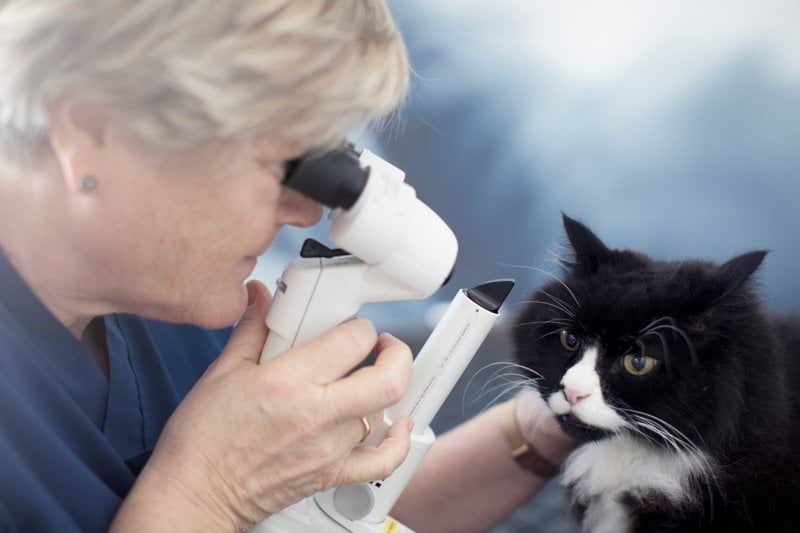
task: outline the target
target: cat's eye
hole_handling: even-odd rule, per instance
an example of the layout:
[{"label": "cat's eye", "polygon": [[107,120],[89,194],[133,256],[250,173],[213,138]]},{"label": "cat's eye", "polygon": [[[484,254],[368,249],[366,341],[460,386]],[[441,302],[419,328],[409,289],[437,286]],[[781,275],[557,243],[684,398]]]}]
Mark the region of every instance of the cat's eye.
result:
[{"label": "cat's eye", "polygon": [[628,373],[637,376],[641,376],[650,373],[656,366],[657,360],[646,355],[640,355],[626,354],[623,359],[623,366]]},{"label": "cat's eye", "polygon": [[565,329],[561,331],[560,336],[560,340],[562,345],[566,350],[571,351],[576,351],[580,345],[580,341],[577,336]]}]

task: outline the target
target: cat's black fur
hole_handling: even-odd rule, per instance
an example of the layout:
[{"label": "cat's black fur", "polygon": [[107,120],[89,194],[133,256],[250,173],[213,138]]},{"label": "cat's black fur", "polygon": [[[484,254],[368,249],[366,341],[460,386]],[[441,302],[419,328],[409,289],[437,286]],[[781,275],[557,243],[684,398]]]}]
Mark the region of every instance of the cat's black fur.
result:
[{"label": "cat's black fur", "polygon": [[[653,415],[675,427],[711,459],[712,473],[695,478],[688,488],[692,498],[678,505],[657,493],[634,490],[618,495],[632,531],[800,531],[800,321],[795,317],[775,317],[765,310],[752,277],[767,253],[759,251],[741,255],[721,265],[702,260],[658,261],[632,251],[609,250],[586,226],[564,215],[564,225],[574,256],[564,260],[563,283],[553,280],[535,291],[516,321],[520,326],[513,328],[517,361],[543,376],[536,381],[543,398],[558,392],[560,379],[576,360],[576,353],[565,350],[556,331],[564,326],[585,342],[590,339],[601,347],[597,368],[606,402],[615,409],[625,406]],[[643,377],[625,372],[620,358],[633,350],[639,354],[638,333],[659,318],[682,331],[660,328],[661,338],[653,334],[641,339],[644,351],[659,360],[658,368]],[[583,444],[613,437],[611,431],[595,429],[570,416],[559,417],[563,428]],[[647,449],[669,450],[670,444],[650,430],[635,436]],[[575,500],[574,508],[578,516],[591,502]]]}]

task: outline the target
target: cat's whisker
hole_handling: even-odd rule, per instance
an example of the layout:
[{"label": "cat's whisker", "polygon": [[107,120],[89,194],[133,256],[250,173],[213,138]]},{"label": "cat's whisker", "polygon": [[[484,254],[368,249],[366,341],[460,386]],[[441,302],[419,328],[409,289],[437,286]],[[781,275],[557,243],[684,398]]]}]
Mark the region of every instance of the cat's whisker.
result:
[{"label": "cat's whisker", "polygon": [[566,302],[542,289],[538,290],[556,303],[562,306],[566,310],[568,310],[574,314],[576,310]]},{"label": "cat's whisker", "polygon": [[636,433],[641,436],[656,447],[660,447],[660,443],[651,436],[646,433],[640,429],[636,423],[629,424],[626,425],[626,426],[615,431],[616,436],[621,434],[623,430],[627,429]]},{"label": "cat's whisker", "polygon": [[512,392],[516,392],[517,389],[521,390],[525,388],[526,383],[519,383],[515,384],[512,384],[507,387],[497,395],[481,410],[479,414],[481,414],[491,407],[499,400],[505,396]]},{"label": "cat's whisker", "polygon": [[681,456],[682,450],[681,446],[675,442],[675,440],[669,432],[649,421],[638,418],[634,418],[634,421],[637,427],[644,429],[659,437],[661,441],[656,440],[651,438],[651,442],[656,443],[657,447],[664,447],[665,444],[673,450],[677,455]]},{"label": "cat's whisker", "polygon": [[510,361],[500,362],[500,363],[506,366],[510,366],[531,374],[539,378],[543,377],[541,374],[529,367],[515,362]]},{"label": "cat's whisker", "polygon": [[572,324],[566,319],[559,318],[543,321],[535,321],[525,322],[507,325],[501,325],[495,329],[503,328],[501,329],[509,329],[519,327],[534,325],[543,325],[552,323],[555,324],[559,324],[566,327]]},{"label": "cat's whisker", "polygon": [[[720,496],[722,497],[723,501],[727,501],[725,492],[718,478],[715,466],[713,469],[710,465],[709,472],[712,480]],[[714,497],[711,486],[707,485],[708,494],[709,496],[711,520],[713,523],[714,507]],[[692,428],[700,441],[706,449],[708,447],[696,426],[692,423]],[[713,466],[711,462],[708,464]]]},{"label": "cat's whisker", "polygon": [[696,446],[687,436],[674,426],[660,418],[648,413],[628,408],[623,408],[623,411],[627,412],[633,415],[636,415],[640,417],[649,419],[657,423],[662,425],[678,435],[681,439],[695,447]]},{"label": "cat's whisker", "polygon": [[467,387],[469,387],[470,383],[479,375],[490,368],[498,366],[512,366],[526,371],[534,374],[540,376],[537,372],[530,368],[526,366],[510,361],[494,361],[496,362],[489,363],[485,365],[475,372],[467,384]]},{"label": "cat's whisker", "polygon": [[562,285],[569,293],[575,301],[577,307],[580,307],[581,305],[574,293],[566,284],[563,280],[559,278],[552,273],[545,270],[530,266],[509,264],[502,263],[498,263],[498,265],[507,267],[529,269],[549,276]]},{"label": "cat's whisker", "polygon": [[520,385],[535,385],[534,381],[524,378],[513,380],[509,379],[504,383],[497,385],[492,386],[470,401],[468,405],[472,405],[479,401],[482,398],[502,388],[507,387],[511,385],[515,386]]},{"label": "cat's whisker", "polygon": [[642,417],[638,415],[633,415],[636,424],[641,427],[657,435],[668,445],[672,448],[675,454],[686,466],[689,471],[694,471],[695,464],[699,459],[703,473],[708,470],[704,455],[697,450],[692,444],[677,437],[659,422],[653,419]]},{"label": "cat's whisker", "polygon": [[675,427],[662,419],[648,413],[629,408],[625,408],[619,407],[618,409],[623,412],[638,418],[649,420],[661,426],[665,429],[668,430],[673,437],[678,438],[688,446],[693,448],[697,451],[700,452],[699,448],[683,433]]},{"label": "cat's whisker", "polygon": [[548,306],[556,309],[564,313],[572,318],[575,318],[575,314],[556,304],[549,302],[538,300],[528,300],[526,301],[516,302],[510,305],[513,306],[531,304],[539,304]]},{"label": "cat's whisker", "polygon": [[537,336],[537,341],[554,334],[559,333],[564,329],[562,328],[556,328],[556,329],[549,332],[538,337]]},{"label": "cat's whisker", "polygon": [[695,348],[692,341],[686,333],[681,329],[675,326],[664,324],[652,328],[652,331],[667,329],[675,332],[679,334],[684,340],[689,348],[693,366],[699,366],[699,362]]},{"label": "cat's whisker", "polygon": [[505,365],[498,370],[474,393],[479,395],[490,385],[497,380],[502,379],[507,379],[512,376],[521,377],[519,378],[530,379],[533,383],[539,378],[528,378],[517,372],[516,369],[511,369],[513,370],[498,375],[498,373],[505,371],[510,369]]},{"label": "cat's whisker", "polygon": [[664,316],[653,321],[639,331],[640,334],[645,332],[650,329],[650,328],[660,324],[665,321],[668,321],[673,327],[677,327],[676,321],[672,317]]},{"label": "cat's whisker", "polygon": [[[468,381],[464,389],[462,396],[462,417],[465,416],[465,408],[466,396],[469,390],[472,383],[483,371],[496,366],[501,366],[498,372],[504,369],[501,367],[512,363],[504,361],[498,361],[496,362],[490,363],[482,367],[473,374]],[[493,375],[497,373],[496,371]]]},{"label": "cat's whisker", "polygon": [[555,318],[547,320],[531,321],[521,323],[512,324],[515,326],[522,325],[542,325],[550,323],[557,323],[570,324],[569,320],[565,318]]},{"label": "cat's whisker", "polygon": [[670,352],[667,341],[660,332],[656,331],[649,331],[644,334],[640,338],[644,338],[651,335],[654,335],[658,337],[660,341],[664,355],[664,358],[668,373],[672,376],[671,357]]},{"label": "cat's whisker", "polygon": [[674,451],[680,454],[686,446],[668,430],[655,421],[634,415],[634,419],[639,426],[651,431],[663,439],[663,441],[674,449]]},{"label": "cat's whisker", "polygon": [[[631,413],[641,413],[636,415],[637,423],[661,435],[665,439],[670,438],[673,448],[676,442],[684,447],[687,452],[682,452],[676,449],[680,458],[691,472],[698,475],[693,467],[695,463],[699,461],[701,467],[699,475],[714,484],[720,494],[724,497],[724,493],[715,470],[715,466],[701,450],[681,432],[660,418],[638,411],[627,409]],[[710,484],[704,483],[709,499],[709,506],[713,514],[714,502],[714,496]],[[671,428],[682,437],[678,438],[668,430],[667,426]],[[666,434],[661,433],[656,430],[657,424]],[[685,453],[691,456],[687,457]]]},{"label": "cat's whisker", "polygon": [[537,379],[542,378],[541,374],[526,366],[514,362],[506,361],[497,361],[485,365],[475,372],[468,381],[464,389],[462,396],[462,416],[465,416],[465,409],[466,397],[471,385],[475,379],[487,369],[499,366],[501,367],[494,372],[489,379],[491,380],[493,376],[509,367],[517,368],[534,375]]},{"label": "cat's whisker", "polygon": [[621,410],[630,414],[636,417],[640,420],[647,420],[652,423],[657,424],[670,434],[674,438],[676,442],[680,442],[686,449],[695,455],[700,459],[704,466],[703,471],[713,472],[712,466],[707,457],[697,445],[682,432],[674,426],[663,420],[651,414],[631,409],[622,408]]},{"label": "cat's whisker", "polygon": [[639,427],[648,430],[657,436],[661,438],[663,442],[659,442],[662,447],[665,443],[677,451],[681,448],[675,443],[674,437],[666,430],[656,424],[656,423],[638,415],[630,414],[631,420]]},{"label": "cat's whisker", "polygon": [[[494,371],[489,377],[484,384],[478,390],[479,393],[487,384],[492,382],[498,374],[505,371],[509,369],[509,367],[513,368],[513,364],[508,364],[510,363],[503,362],[503,364],[497,365],[500,367]],[[471,384],[471,379],[470,382]]]}]

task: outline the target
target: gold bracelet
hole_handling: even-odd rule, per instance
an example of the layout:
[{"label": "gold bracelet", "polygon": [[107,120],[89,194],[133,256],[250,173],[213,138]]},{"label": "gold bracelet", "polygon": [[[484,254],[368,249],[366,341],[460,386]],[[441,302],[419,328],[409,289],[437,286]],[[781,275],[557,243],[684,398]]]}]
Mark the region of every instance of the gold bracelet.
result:
[{"label": "gold bracelet", "polygon": [[511,450],[511,456],[521,467],[544,479],[548,479],[553,477],[559,473],[559,469],[539,454],[537,450],[526,441],[519,427],[515,412],[517,399],[515,398],[502,405],[506,412],[504,418],[503,427],[506,438]]}]

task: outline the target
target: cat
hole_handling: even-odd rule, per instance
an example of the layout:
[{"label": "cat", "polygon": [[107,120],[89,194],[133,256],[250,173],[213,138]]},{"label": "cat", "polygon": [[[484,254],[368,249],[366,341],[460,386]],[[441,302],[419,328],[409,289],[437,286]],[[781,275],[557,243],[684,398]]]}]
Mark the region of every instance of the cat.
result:
[{"label": "cat", "polygon": [[563,221],[572,254],[561,261],[565,273],[536,290],[517,317],[512,340],[517,361],[537,374],[532,381],[564,430],[579,443],[562,466],[561,477],[583,530],[600,533],[671,531],[800,531],[800,322],[796,316],[777,317],[766,312],[752,278],[768,252],[758,251],[742,254],[722,264],[701,260],[659,261],[634,251],[609,249],[587,226],[565,215]]}]

